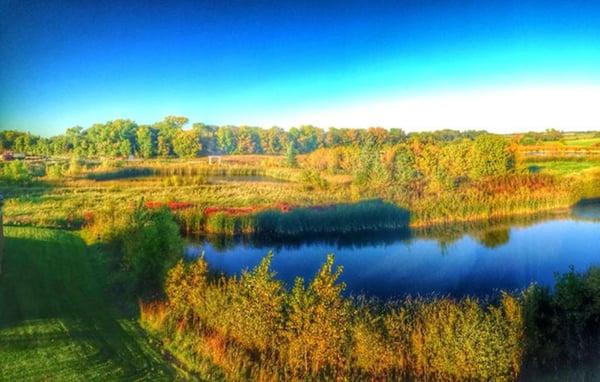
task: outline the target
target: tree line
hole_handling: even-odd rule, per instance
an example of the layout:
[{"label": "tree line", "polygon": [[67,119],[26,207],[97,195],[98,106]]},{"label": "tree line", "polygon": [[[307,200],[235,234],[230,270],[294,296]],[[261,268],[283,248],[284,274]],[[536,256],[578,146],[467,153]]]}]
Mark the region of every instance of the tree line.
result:
[{"label": "tree line", "polygon": [[473,139],[485,131],[469,131],[443,130],[432,132],[407,134],[400,128],[385,129],[377,126],[368,129],[346,128],[333,128],[325,129],[309,125],[294,127],[288,130],[278,127],[264,128],[248,126],[218,126],[194,122],[190,128],[188,117],[168,116],[162,120],[151,125],[140,124],[128,119],[121,119],[95,124],[86,129],[80,126],[70,128],[63,134],[47,138],[24,132],[10,130],[0,131],[0,150],[31,155],[76,155],[82,157],[127,157],[131,155],[143,158],[165,158],[170,157],[191,158],[203,155],[220,154],[271,154],[308,153],[320,148],[347,146],[359,146],[367,143],[382,144],[395,144],[403,142],[412,137],[417,137],[422,140],[445,142],[466,138]]}]

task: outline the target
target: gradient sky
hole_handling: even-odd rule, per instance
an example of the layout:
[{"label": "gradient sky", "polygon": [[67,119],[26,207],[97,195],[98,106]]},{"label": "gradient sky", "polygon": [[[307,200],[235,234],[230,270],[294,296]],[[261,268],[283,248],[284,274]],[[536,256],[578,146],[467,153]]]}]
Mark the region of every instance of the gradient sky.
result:
[{"label": "gradient sky", "polygon": [[557,127],[564,130],[600,129],[600,6],[593,2],[461,1],[297,1],[62,1],[0,0],[0,129],[26,129],[46,136],[60,133],[74,124],[84,126],[117,118],[131,118],[140,123],[152,123],[169,114],[188,116],[192,122],[286,126],[311,123],[323,127],[400,127],[410,131],[443,128],[481,128],[501,132]]}]

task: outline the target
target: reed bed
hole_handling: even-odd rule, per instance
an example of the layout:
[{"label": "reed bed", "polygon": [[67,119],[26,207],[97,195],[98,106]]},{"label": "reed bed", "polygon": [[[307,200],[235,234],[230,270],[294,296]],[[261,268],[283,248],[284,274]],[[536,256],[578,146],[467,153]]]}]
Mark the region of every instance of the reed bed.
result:
[{"label": "reed bed", "polygon": [[262,236],[298,236],[318,234],[343,234],[373,231],[382,231],[406,229],[410,221],[410,217],[408,212],[392,204],[377,200],[373,200],[352,204],[341,204],[325,206],[317,206],[301,208],[292,208],[288,211],[271,208],[256,212],[242,213],[219,212],[208,215],[205,222],[204,232],[215,234],[256,234]]},{"label": "reed bed", "polygon": [[150,168],[140,167],[126,167],[107,171],[103,171],[91,172],[86,175],[87,179],[99,181],[105,181],[110,180],[131,178],[138,177],[142,177],[155,175],[154,170]]}]

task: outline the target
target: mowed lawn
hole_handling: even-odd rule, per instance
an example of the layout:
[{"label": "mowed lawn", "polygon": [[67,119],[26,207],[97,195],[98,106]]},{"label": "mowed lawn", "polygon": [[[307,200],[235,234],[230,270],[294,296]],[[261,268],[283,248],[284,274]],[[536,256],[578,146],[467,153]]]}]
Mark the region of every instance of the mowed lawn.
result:
[{"label": "mowed lawn", "polygon": [[591,137],[589,138],[577,139],[569,140],[565,140],[564,142],[567,146],[588,147],[600,144],[600,137]]},{"label": "mowed lawn", "polygon": [[534,162],[536,161],[527,162],[527,166],[531,172],[543,172],[555,175],[562,176],[577,174],[588,170],[600,168],[600,161],[592,160],[555,160],[553,161],[544,161]]},{"label": "mowed lawn", "polygon": [[5,227],[5,255],[0,283],[0,381],[30,381],[153,380],[169,380],[178,379],[182,376],[166,362],[160,352],[147,338],[134,319],[117,314],[104,294],[99,275],[99,267],[94,267],[89,250],[77,234],[64,231],[32,228]]}]

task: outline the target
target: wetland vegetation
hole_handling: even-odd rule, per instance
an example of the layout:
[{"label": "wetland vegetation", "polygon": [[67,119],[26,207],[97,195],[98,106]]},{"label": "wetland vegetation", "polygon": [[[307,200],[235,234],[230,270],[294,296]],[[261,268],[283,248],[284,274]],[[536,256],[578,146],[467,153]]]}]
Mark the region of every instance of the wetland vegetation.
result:
[{"label": "wetland vegetation", "polygon": [[[2,149],[26,153],[28,158],[3,161],[0,191],[6,198],[3,209],[7,249],[0,284],[0,339],[0,358],[3,375],[15,376],[22,365],[47,350],[47,361],[31,369],[24,379],[70,379],[75,372],[90,378],[108,378],[264,380],[345,379],[514,380],[556,371],[557,359],[578,369],[598,358],[600,290],[597,263],[585,243],[592,245],[599,228],[594,207],[571,209],[581,201],[600,197],[600,167],[590,133],[562,137],[549,130],[545,135],[494,135],[481,132],[442,131],[407,135],[400,130],[320,129],[308,126],[290,130],[196,125],[190,130],[183,129],[185,118],[168,117],[152,126],[140,126],[129,120],[118,120],[48,139],[10,131],[0,132]],[[450,273],[447,263],[470,260],[483,273],[497,272],[488,294],[484,287],[446,289],[433,281],[421,290],[400,290],[386,295],[355,286],[354,280],[371,273],[372,280],[394,277],[393,271],[430,281]],[[517,285],[500,276],[523,272],[525,258],[547,263],[544,278],[522,278]],[[549,249],[525,247],[523,243],[552,242],[551,237],[573,245],[551,258]],[[208,238],[200,247],[185,243],[198,235]],[[217,257],[228,260],[230,268],[218,266]],[[209,163],[206,155],[220,155],[220,161]],[[540,147],[551,147],[550,151],[532,155]],[[285,269],[277,263],[294,259]],[[467,276],[476,285],[476,273]],[[548,272],[561,274],[548,280]]]}]

